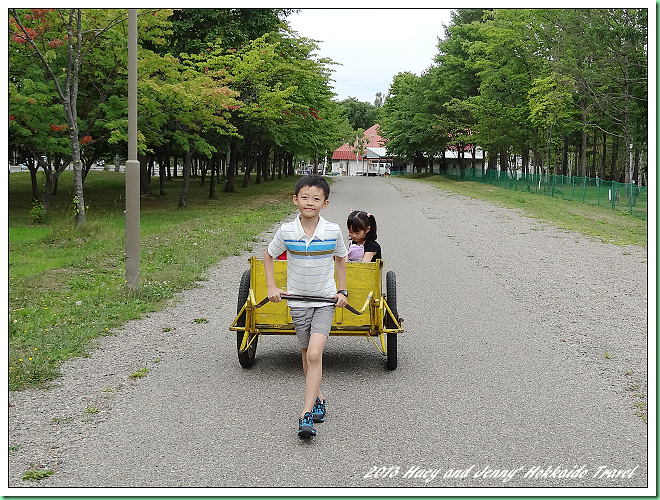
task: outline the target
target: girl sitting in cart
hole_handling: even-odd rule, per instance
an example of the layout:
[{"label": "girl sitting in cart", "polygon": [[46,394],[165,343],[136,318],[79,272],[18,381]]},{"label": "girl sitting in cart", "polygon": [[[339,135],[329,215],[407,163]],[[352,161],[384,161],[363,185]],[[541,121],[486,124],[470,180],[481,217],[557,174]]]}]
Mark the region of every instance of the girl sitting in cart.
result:
[{"label": "girl sitting in cart", "polygon": [[348,251],[348,261],[370,262],[374,262],[378,259],[382,259],[380,245],[376,242],[377,234],[377,227],[375,217],[368,212],[351,210],[347,220],[347,226],[351,242]]}]

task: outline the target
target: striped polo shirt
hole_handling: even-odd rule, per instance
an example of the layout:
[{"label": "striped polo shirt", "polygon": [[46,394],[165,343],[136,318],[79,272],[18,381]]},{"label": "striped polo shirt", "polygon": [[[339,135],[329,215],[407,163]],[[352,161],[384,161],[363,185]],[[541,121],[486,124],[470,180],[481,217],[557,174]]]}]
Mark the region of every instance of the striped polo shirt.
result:
[{"label": "striped polo shirt", "polygon": [[[283,223],[274,236],[268,247],[269,254],[275,258],[286,250],[287,254],[287,291],[292,294],[308,296],[331,297],[337,293],[336,283],[334,277],[334,256],[345,257],[348,253],[344,243],[339,225],[327,221],[321,216],[312,238],[306,235],[301,224],[299,215],[291,222]],[[317,307],[329,305],[327,303],[317,302],[288,301],[289,307]]]}]

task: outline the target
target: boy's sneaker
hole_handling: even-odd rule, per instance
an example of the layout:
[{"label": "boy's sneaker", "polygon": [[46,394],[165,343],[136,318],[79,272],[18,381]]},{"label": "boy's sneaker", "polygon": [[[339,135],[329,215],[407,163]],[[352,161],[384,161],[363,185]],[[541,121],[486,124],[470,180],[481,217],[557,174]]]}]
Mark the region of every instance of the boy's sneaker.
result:
[{"label": "boy's sneaker", "polygon": [[313,425],[313,418],[311,413],[307,412],[304,416],[299,418],[299,427],[298,436],[302,438],[306,438],[315,436],[316,432]]},{"label": "boy's sneaker", "polygon": [[325,406],[325,400],[321,401],[317,396],[315,404],[312,411],[313,423],[323,423],[325,420],[326,409]]}]

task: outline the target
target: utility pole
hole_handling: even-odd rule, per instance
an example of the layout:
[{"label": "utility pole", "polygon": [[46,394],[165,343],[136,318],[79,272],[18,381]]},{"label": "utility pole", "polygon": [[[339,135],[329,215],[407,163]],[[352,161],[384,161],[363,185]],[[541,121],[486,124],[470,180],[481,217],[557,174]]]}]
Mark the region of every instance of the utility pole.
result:
[{"label": "utility pole", "polygon": [[128,290],[135,291],[139,289],[140,275],[140,165],[137,159],[137,9],[128,9],[128,156],[125,173],[126,194],[125,229],[126,285]]}]

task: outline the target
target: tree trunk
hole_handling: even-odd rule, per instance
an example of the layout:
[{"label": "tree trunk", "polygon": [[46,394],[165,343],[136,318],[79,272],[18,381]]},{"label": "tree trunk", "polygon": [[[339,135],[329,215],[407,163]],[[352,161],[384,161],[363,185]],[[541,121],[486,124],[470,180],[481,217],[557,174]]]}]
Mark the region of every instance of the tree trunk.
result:
[{"label": "tree trunk", "polygon": [[256,173],[255,184],[261,184],[262,170],[260,160],[261,160],[260,151],[258,144],[255,148],[254,153],[252,160]]},{"label": "tree trunk", "polygon": [[501,149],[499,155],[500,153],[500,175],[502,175],[508,170],[507,165],[507,158],[508,154],[506,149]]},{"label": "tree trunk", "polygon": [[[247,137],[244,140],[245,145],[244,146],[243,165],[245,171],[243,181],[243,187],[247,187],[249,185],[250,177],[252,166],[252,159],[250,147],[251,138]],[[258,171],[257,173],[257,179],[259,176]]]},{"label": "tree trunk", "polygon": [[561,175],[566,176],[568,171],[568,159],[569,153],[568,149],[569,143],[568,136],[564,135],[563,138],[562,156],[561,163]]},{"label": "tree trunk", "polygon": [[464,153],[464,149],[462,145],[459,145],[458,150],[458,158],[460,173],[460,177],[461,179],[465,179],[465,174],[466,176],[465,170]]},{"label": "tree trunk", "polygon": [[603,134],[603,149],[601,167],[601,177],[604,178],[606,177],[607,155],[607,135],[604,131]]},{"label": "tree trunk", "polygon": [[200,177],[201,179],[200,186],[204,186],[205,184],[206,176],[208,169],[208,161],[205,157],[204,159],[199,159],[200,167]]},{"label": "tree trunk", "polygon": [[262,179],[264,182],[269,180],[270,175],[269,164],[269,158],[270,148],[264,145],[260,149],[259,155],[260,155],[259,163],[261,167],[262,173]]},{"label": "tree trunk", "polygon": [[287,175],[291,175],[290,176],[294,175],[293,156],[292,152],[287,155]]},{"label": "tree trunk", "polygon": [[237,152],[238,144],[236,139],[232,139],[230,142],[230,153],[229,164],[227,168],[225,188],[224,189],[225,192],[235,192],[234,183],[234,175],[236,167],[237,159]]},{"label": "tree trunk", "polygon": [[150,194],[150,189],[148,165],[148,160],[146,156],[142,154],[138,153],[138,160],[140,164],[140,195],[145,196]]},{"label": "tree trunk", "polygon": [[[166,169],[169,170],[169,156],[163,155],[159,161],[159,196],[165,196],[165,183]],[[166,165],[167,162],[167,167]]]},{"label": "tree trunk", "polygon": [[487,169],[490,170],[495,170],[497,165],[497,154],[495,153],[491,150],[489,150],[487,154]]},{"label": "tree trunk", "polygon": [[31,178],[32,190],[32,201],[39,201],[39,195],[37,177],[38,166],[35,163],[33,158],[30,158],[26,161]]},{"label": "tree trunk", "polygon": [[597,135],[595,131],[594,130],[593,137],[593,144],[592,165],[592,172],[594,177],[596,176],[597,168]]},{"label": "tree trunk", "polygon": [[216,173],[216,168],[218,153],[216,152],[212,154],[211,160],[211,171],[210,180],[209,195],[209,199],[215,199]]},{"label": "tree trunk", "polygon": [[90,169],[91,169],[91,165],[93,164],[93,160],[91,159],[87,159],[83,164],[83,180],[82,178],[83,183],[83,185],[85,181]]},{"label": "tree trunk", "polygon": [[585,105],[583,105],[582,110],[582,140],[581,144],[580,165],[580,172],[582,177],[586,177],[587,173],[586,171],[587,161],[586,157],[587,145],[587,128],[588,124],[587,117],[587,109]]},{"label": "tree trunk", "polygon": [[185,208],[187,203],[190,176],[192,165],[192,156],[191,151],[187,151],[185,157],[183,169],[183,185],[181,194],[178,206],[179,210]]},{"label": "tree trunk", "polygon": [[619,142],[617,138],[614,138],[614,142],[612,150],[611,163],[611,180],[619,182],[618,156]]}]

